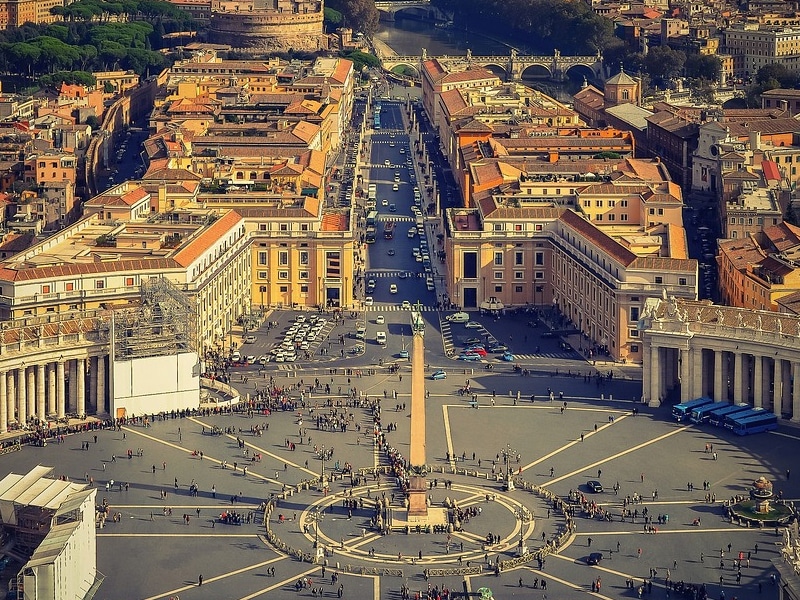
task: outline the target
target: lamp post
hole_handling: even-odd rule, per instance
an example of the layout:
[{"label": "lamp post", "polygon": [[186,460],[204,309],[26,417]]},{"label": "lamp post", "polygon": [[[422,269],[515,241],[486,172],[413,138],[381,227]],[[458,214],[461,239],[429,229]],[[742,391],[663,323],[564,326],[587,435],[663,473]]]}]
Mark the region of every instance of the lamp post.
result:
[{"label": "lamp post", "polygon": [[319,547],[319,522],[324,520],[324,509],[317,507],[309,513],[307,518],[310,522],[314,524],[315,532],[315,537],[313,545],[315,549]]},{"label": "lamp post", "polygon": [[323,492],[326,488],[325,473],[325,465],[326,455],[325,446],[322,444],[320,456],[321,460],[321,465],[320,482]]},{"label": "lamp post", "polygon": [[505,471],[504,488],[507,492],[515,489],[514,487],[513,478],[511,474],[510,465],[510,458],[512,454],[516,454],[516,451],[508,443],[505,448],[501,451],[504,461],[505,467],[506,473]]},{"label": "lamp post", "polygon": [[530,512],[520,503],[518,507],[515,509],[514,513],[520,524],[520,532],[517,551],[519,557],[524,555],[529,551],[525,543],[524,534],[524,526],[527,521],[529,521],[532,516]]}]

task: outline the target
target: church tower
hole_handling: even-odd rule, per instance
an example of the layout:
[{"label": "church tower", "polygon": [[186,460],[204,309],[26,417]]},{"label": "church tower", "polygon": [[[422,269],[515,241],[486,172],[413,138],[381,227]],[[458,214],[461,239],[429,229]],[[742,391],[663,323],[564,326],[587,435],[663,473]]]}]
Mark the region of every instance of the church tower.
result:
[{"label": "church tower", "polygon": [[619,73],[606,81],[604,91],[604,101],[605,107],[614,106],[627,103],[639,104],[640,88],[640,82],[628,75],[621,69]]}]

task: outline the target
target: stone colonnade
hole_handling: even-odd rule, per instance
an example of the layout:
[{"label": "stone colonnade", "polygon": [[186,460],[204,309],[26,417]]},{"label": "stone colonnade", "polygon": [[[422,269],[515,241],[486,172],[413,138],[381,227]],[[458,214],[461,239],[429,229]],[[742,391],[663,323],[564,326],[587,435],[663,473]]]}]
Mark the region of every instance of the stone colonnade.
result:
[{"label": "stone colonnade", "polygon": [[640,326],[641,336],[644,344],[643,385],[644,400],[655,406],[666,400],[685,401],[705,396],[715,400],[749,404],[770,410],[777,415],[800,423],[800,316],[717,306],[707,302],[672,299],[648,299]]},{"label": "stone colonnade", "polygon": [[108,355],[101,355],[67,358],[61,355],[55,360],[44,358],[18,362],[16,368],[4,368],[0,363],[0,434],[7,432],[14,424],[18,427],[54,419],[62,419],[69,415],[81,415],[107,412],[108,371],[107,366]]}]

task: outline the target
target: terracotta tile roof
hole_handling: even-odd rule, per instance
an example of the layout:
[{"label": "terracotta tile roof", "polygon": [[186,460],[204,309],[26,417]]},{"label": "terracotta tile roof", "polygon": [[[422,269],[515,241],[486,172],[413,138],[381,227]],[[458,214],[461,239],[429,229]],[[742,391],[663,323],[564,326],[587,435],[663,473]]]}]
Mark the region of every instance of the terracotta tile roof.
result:
[{"label": "terracotta tile roof", "polygon": [[668,257],[648,256],[638,256],[629,266],[630,268],[643,269],[661,271],[688,271],[697,269],[697,261],[694,259],[684,259]]},{"label": "terracotta tile roof", "polygon": [[745,271],[750,267],[758,265],[766,257],[763,252],[750,237],[740,239],[722,240],[718,243],[720,255],[725,257],[733,266],[737,271]]},{"label": "terracotta tile roof", "polygon": [[349,73],[353,67],[354,63],[347,59],[339,58],[336,67],[330,77],[334,81],[343,84],[346,80]]},{"label": "terracotta tile roof", "polygon": [[560,218],[563,223],[576,231],[581,235],[590,241],[603,251],[626,267],[632,264],[637,258],[636,254],[626,248],[611,237],[596,227],[590,222],[571,210],[566,209]]},{"label": "terracotta tile roof", "polygon": [[493,73],[487,69],[482,67],[473,67],[462,71],[448,73],[443,77],[441,82],[444,84],[462,83],[479,80],[496,80],[495,85],[500,85],[500,79]]},{"label": "terracotta tile roof", "polygon": [[800,245],[800,228],[785,222],[766,228],[762,232],[776,250],[782,252]]},{"label": "terracotta tile roof", "polygon": [[785,276],[795,271],[795,268],[779,260],[772,256],[767,256],[761,261],[760,266],[761,269],[777,276]]},{"label": "terracotta tile roof", "polygon": [[[113,206],[133,206],[150,194],[142,187],[137,185],[132,189],[121,194],[111,193],[106,193],[96,196],[85,203],[87,206],[102,206],[106,207]],[[112,192],[118,188],[111,188]]]},{"label": "terracotta tile roof", "polygon": [[422,62],[422,69],[428,74],[435,83],[439,82],[446,74],[445,70],[439,62],[435,59],[431,59]]},{"label": "terracotta tile roof", "polygon": [[143,176],[141,180],[154,180],[177,181],[198,181],[202,179],[200,176],[186,169],[176,169],[165,167],[159,164],[153,163]]},{"label": "terracotta tile roof", "polygon": [[347,215],[339,213],[327,213],[322,216],[321,229],[323,231],[347,231],[348,227],[348,220]]},{"label": "terracotta tile roof", "polygon": [[133,272],[160,271],[174,269],[178,266],[172,258],[162,258],[161,259],[100,261],[88,263],[71,263],[54,266],[45,266],[29,268],[22,268],[0,267],[0,281],[33,281],[41,279],[53,279],[94,274],[106,274],[120,272]]},{"label": "terracotta tile roof", "polygon": [[785,133],[795,133],[800,132],[800,121],[793,118],[777,118],[775,119],[742,119],[738,120],[730,119],[726,119],[725,122],[732,136],[741,137],[749,136],[750,133],[757,131],[762,133],[762,135],[771,135]]},{"label": "terracotta tile roof", "polygon": [[175,263],[183,267],[188,267],[219,240],[224,235],[243,221],[242,217],[235,211],[231,210],[202,231],[196,236],[191,238],[184,247],[179,250],[174,256]]}]

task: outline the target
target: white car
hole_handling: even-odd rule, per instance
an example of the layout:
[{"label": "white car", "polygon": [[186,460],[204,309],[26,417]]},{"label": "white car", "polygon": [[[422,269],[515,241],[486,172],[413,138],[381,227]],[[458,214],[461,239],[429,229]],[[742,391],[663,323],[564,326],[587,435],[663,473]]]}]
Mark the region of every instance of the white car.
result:
[{"label": "white car", "polygon": [[243,339],[243,343],[253,343],[256,341],[256,337],[253,335],[248,335]]},{"label": "white car", "polygon": [[392,189],[394,192],[399,191],[399,185],[396,183],[394,183]]},{"label": "white car", "polygon": [[367,296],[364,301],[365,306],[372,306],[374,305],[374,301],[373,297],[369,296]]},{"label": "white car", "polygon": [[414,238],[416,234],[416,228],[410,228],[408,232],[408,238]]},{"label": "white car", "polygon": [[390,166],[391,163],[390,160],[386,159],[384,162],[385,167],[386,166]]},{"label": "white car", "polygon": [[482,328],[482,324],[476,321],[469,321],[465,323],[465,328],[472,329],[477,329]]},{"label": "white car", "polygon": [[456,323],[465,323],[469,321],[470,317],[468,313],[464,312],[458,312],[453,314],[446,316],[446,320]]},{"label": "white car", "polygon": [[385,322],[385,317],[382,315],[378,315],[376,318],[376,324],[384,324]]},{"label": "white car", "polygon": [[401,304],[401,308],[406,310],[410,310],[411,309],[411,305],[409,301],[408,300],[404,300]]},{"label": "white car", "polygon": [[395,284],[391,284],[389,288],[389,292],[392,294],[396,294],[398,291],[397,285]]},{"label": "white car", "polygon": [[382,331],[378,331],[376,334],[376,342],[380,345],[386,345],[387,341],[387,339],[386,332]]},{"label": "white car", "polygon": [[381,205],[384,206],[384,207],[389,205],[388,199],[382,199],[381,201]]}]

